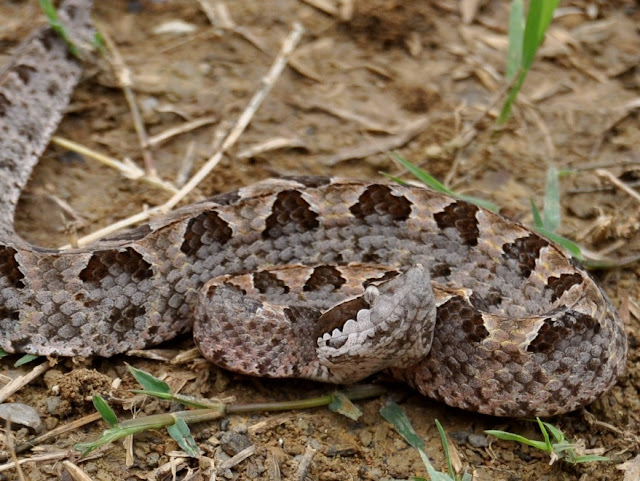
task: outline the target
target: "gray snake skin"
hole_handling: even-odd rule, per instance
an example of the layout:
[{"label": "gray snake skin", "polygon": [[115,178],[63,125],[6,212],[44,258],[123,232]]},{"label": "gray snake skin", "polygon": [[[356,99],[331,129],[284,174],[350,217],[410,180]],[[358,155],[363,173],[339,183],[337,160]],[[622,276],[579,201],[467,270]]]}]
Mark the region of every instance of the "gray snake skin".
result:
[{"label": "gray snake skin", "polygon": [[[522,226],[466,202],[421,188],[387,183],[316,177],[269,180],[178,209],[128,232],[98,242],[88,248],[66,250],[42,249],[24,242],[13,230],[13,215],[21,191],[59,121],[82,69],[57,36],[44,28],[27,40],[0,74],[0,347],[6,351],[65,356],[108,356],[161,343],[191,329],[204,356],[226,369],[264,377],[300,377],[335,383],[354,382],[384,368],[430,398],[461,408],[499,416],[545,416],[571,411],[594,400],[613,385],[625,367],[627,343],[623,324],[607,297],[594,282],[563,250]],[[89,1],[66,2],[59,15],[81,39],[90,38]]]}]

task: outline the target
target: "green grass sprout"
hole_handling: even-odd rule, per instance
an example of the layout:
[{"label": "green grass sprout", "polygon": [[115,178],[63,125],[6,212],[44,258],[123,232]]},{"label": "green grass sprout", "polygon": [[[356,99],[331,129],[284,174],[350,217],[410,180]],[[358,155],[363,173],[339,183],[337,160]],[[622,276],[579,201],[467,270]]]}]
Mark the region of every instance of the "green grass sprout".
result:
[{"label": "green grass sprout", "polygon": [[170,401],[178,402],[195,409],[146,416],[141,418],[128,419],[120,422],[115,413],[105,400],[96,394],[93,398],[94,406],[108,426],[99,439],[89,442],[77,444],[73,447],[85,456],[97,448],[131,435],[152,429],[166,428],[169,434],[189,456],[198,456],[200,451],[189,431],[188,424],[216,420],[228,414],[267,411],[279,411],[311,408],[329,406],[332,410],[356,420],[361,413],[350,401],[375,397],[385,393],[386,389],[381,386],[365,385],[357,386],[327,395],[299,400],[269,403],[225,404],[219,401],[172,393],[168,384],[145,371],[126,365],[136,380],[144,389],[131,391],[138,394],[143,394]]},{"label": "green grass sprout", "polygon": [[507,80],[514,82],[509,92],[497,121],[497,125],[502,125],[509,117],[513,103],[532,65],[535,55],[543,41],[559,0],[531,0],[525,23],[524,16],[523,0],[512,0],[509,24],[509,43],[507,53],[506,74]]},{"label": "green grass sprout", "polygon": [[502,440],[519,442],[530,446],[541,451],[548,453],[551,459],[549,464],[553,464],[556,460],[562,460],[573,465],[581,463],[600,461],[609,461],[609,458],[596,455],[589,455],[581,454],[583,448],[576,443],[573,443],[567,440],[561,430],[550,424],[542,421],[538,418],[536,418],[538,424],[543,435],[544,441],[533,440],[513,433],[497,430],[486,430],[485,433]]},{"label": "green grass sprout", "polygon": [[[424,450],[426,445],[417,434],[413,428],[409,419],[403,409],[395,403],[390,403],[383,407],[380,411],[381,416],[393,425],[396,430],[405,440],[409,444],[417,450],[426,468],[430,481],[471,481],[473,476],[465,471],[461,476],[454,472],[445,432],[438,420],[435,421],[441,440],[445,455],[447,466],[447,473],[440,472],[434,468]],[[427,481],[426,478],[414,476],[410,478],[413,481]]]}]

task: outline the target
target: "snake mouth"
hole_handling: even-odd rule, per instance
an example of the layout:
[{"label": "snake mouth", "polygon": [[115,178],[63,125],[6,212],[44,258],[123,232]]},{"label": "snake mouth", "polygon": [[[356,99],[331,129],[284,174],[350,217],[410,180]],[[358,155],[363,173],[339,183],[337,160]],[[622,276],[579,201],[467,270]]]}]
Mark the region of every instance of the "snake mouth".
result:
[{"label": "snake mouth", "polygon": [[317,343],[320,348],[327,347],[337,349],[341,348],[351,339],[355,342],[361,342],[368,336],[373,334],[377,327],[385,327],[375,325],[371,320],[371,310],[380,295],[377,286],[369,285],[362,296],[341,303],[320,316],[317,327],[318,337]]},{"label": "snake mouth", "polygon": [[374,334],[376,327],[370,320],[371,309],[361,309],[356,314],[355,319],[351,318],[346,321],[341,329],[335,327],[331,333],[326,332],[317,340],[319,348],[331,348],[338,349],[344,346],[350,339],[353,342],[361,342],[367,337]]}]

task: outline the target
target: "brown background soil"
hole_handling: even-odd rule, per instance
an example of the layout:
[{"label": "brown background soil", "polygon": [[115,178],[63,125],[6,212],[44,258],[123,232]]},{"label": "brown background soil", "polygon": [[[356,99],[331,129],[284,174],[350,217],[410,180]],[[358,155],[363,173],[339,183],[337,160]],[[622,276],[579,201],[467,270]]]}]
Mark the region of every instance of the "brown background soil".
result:
[{"label": "brown background soil", "polygon": [[[307,29],[291,68],[287,68],[237,144],[188,200],[193,201],[271,176],[312,173],[377,179],[379,171],[398,172],[386,152],[391,144],[372,154],[365,149],[403,134],[415,120],[427,119],[414,138],[398,145],[398,151],[456,189],[495,201],[510,216],[530,223],[529,198],[540,204],[548,166],[575,169],[562,179],[563,233],[588,248],[620,259],[640,252],[638,202],[596,175],[594,168],[601,166],[633,187],[639,178],[640,137],[637,108],[640,90],[640,9],[635,2],[564,2],[506,128],[494,135],[495,106],[482,116],[503,87],[508,2],[483,1],[470,23],[464,23],[459,9],[475,2],[440,1],[357,1],[352,15],[326,14],[300,0],[226,1],[236,31],[213,27],[197,1],[148,2],[100,2],[93,13],[101,28],[113,38],[132,73],[132,85],[150,136],[200,116],[215,116],[216,122],[176,137],[152,149],[157,169],[162,178],[173,181],[192,143],[196,168],[215,151],[217,134],[234,122],[257,88],[295,20]],[[586,409],[551,420],[570,437],[611,456],[612,462],[570,466],[559,463],[549,466],[547,456],[521,445],[483,437],[484,429],[506,429],[537,438],[531,423],[462,412],[431,401],[401,386],[394,387],[436,467],[445,468],[433,418],[442,422],[463,464],[480,480],[623,480],[622,462],[638,459],[640,372],[637,367],[639,265],[597,273],[598,280],[625,314],[630,340],[628,372],[611,391]],[[329,480],[406,478],[426,474],[418,456],[377,413],[385,398],[359,403],[364,413],[357,423],[323,409],[273,415],[231,416],[229,420],[192,427],[195,438],[207,457],[219,464],[227,457],[218,446],[224,433],[236,433],[256,446],[253,456],[219,475],[219,479],[299,479],[298,467],[305,455],[312,460],[307,479]],[[156,374],[187,395],[235,396],[240,403],[292,399],[328,392],[329,387],[305,382],[250,379],[217,370],[198,357],[178,364],[123,356],[110,359],[62,360],[45,375],[9,398],[35,407],[49,430],[92,412],[91,395],[97,392],[109,398],[122,420],[132,416],[129,389],[136,386],[124,368],[125,361]],[[37,168],[21,202],[16,225],[24,237],[40,245],[57,246],[134,213],[167,200],[169,194],[146,184],[122,178],[117,172],[59,148],[50,148]],[[126,101],[107,62],[88,68],[58,134],[118,158],[129,157],[141,165],[142,156]],[[178,448],[164,431],[152,431],[135,437],[132,466],[126,467],[123,444],[115,444],[84,461],[68,455],[94,480],[172,479],[170,474],[155,474]],[[40,13],[36,1],[0,2],[0,52],[8,54],[33,27]],[[97,438],[105,424],[97,422],[40,446],[38,454],[69,448],[73,443]],[[24,465],[28,480],[71,479],[59,460]],[[177,479],[214,479],[208,459],[180,461]],[[286,138],[288,147],[243,157],[242,151],[277,137]],[[133,409],[137,416],[168,411],[169,405],[146,399]],[[155,28],[177,20],[192,26],[190,33],[154,33]],[[193,347],[187,337],[165,347],[167,356]],[[13,368],[14,357],[2,361],[4,375],[14,377],[30,368]],[[478,117],[477,132],[464,143],[459,138]],[[55,199],[67,202],[76,217],[62,211]],[[17,442],[30,438],[24,429],[17,431]],[[17,480],[14,469],[0,474]]]}]

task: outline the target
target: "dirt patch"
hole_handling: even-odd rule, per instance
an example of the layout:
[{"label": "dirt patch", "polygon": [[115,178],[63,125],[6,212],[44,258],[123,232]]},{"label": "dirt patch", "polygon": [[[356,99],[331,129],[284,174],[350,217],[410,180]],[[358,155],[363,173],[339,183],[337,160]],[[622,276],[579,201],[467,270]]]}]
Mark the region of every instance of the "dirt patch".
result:
[{"label": "dirt patch", "polygon": [[[197,167],[216,150],[220,136],[241,112],[259,85],[295,20],[304,24],[307,32],[295,56],[237,144],[188,200],[194,201],[271,176],[311,173],[376,179],[379,171],[397,172],[385,150],[396,149],[459,191],[482,196],[504,206],[503,214],[530,223],[529,198],[541,203],[546,170],[552,163],[573,171],[562,178],[564,214],[561,233],[596,251],[621,259],[640,252],[638,202],[595,172],[602,167],[633,187],[637,183],[640,140],[636,106],[640,88],[640,10],[635,2],[600,3],[576,1],[561,11],[527,81],[512,120],[498,136],[492,132],[498,108],[491,103],[502,87],[508,12],[505,2],[487,2],[466,25],[455,2],[356,2],[354,12],[326,14],[298,0],[237,1],[226,3],[236,30],[213,27],[197,2],[98,2],[94,16],[116,43],[133,74],[132,81],[145,126],[152,136],[190,120],[209,115],[211,123],[153,146],[151,150],[159,175],[173,182],[189,156]],[[547,463],[549,459],[534,449],[485,437],[484,429],[506,429],[537,438],[535,427],[527,422],[464,413],[426,399],[401,386],[394,386],[436,466],[445,467],[433,420],[443,423],[462,462],[480,480],[622,480],[619,465],[638,456],[640,372],[633,362],[638,359],[638,307],[640,267],[633,265],[596,274],[618,308],[629,300],[627,327],[631,339],[627,373],[609,393],[585,409],[552,420],[569,438],[583,441],[588,449],[602,449],[613,461],[574,466]],[[323,409],[274,415],[246,415],[193,427],[193,434],[205,454],[220,466],[246,439],[257,449],[248,459],[218,474],[225,479],[297,479],[300,464],[310,460],[309,479],[325,480],[406,478],[426,474],[418,456],[378,415],[383,399],[359,403],[364,413],[357,423]],[[274,401],[323,394],[330,387],[299,381],[270,381],[244,378],[216,369],[198,357],[177,365],[128,357],[65,361],[9,399],[35,406],[49,430],[94,411],[90,399],[95,392],[108,397],[121,418],[165,412],[173,407],[149,399],[131,406],[133,380],[124,367],[125,361],[156,374],[187,395],[234,396],[240,402]],[[168,199],[169,193],[127,178],[90,160],[54,147],[44,155],[22,199],[16,222],[20,234],[37,245],[57,246]],[[127,104],[108,66],[89,67],[57,134],[122,159],[128,157],[141,165],[142,155]],[[85,461],[66,454],[94,479],[171,479],[171,474],[153,474],[173,458],[178,445],[163,431],[149,431],[134,438],[132,466],[125,466],[125,449],[118,443]],[[0,51],[8,54],[32,27],[39,10],[35,1],[0,3]],[[46,442],[44,453],[68,449],[73,443],[96,438],[105,426],[99,422]],[[65,479],[64,466],[52,460],[24,465],[29,480]],[[206,460],[179,459],[176,463],[182,480],[189,469],[211,469]],[[14,368],[12,358],[3,361],[3,374],[14,378],[29,368]],[[177,20],[189,27],[185,32],[155,30]],[[178,353],[193,347],[186,337],[166,348]],[[475,134],[465,139],[461,133],[478,118]],[[16,432],[18,444],[33,435],[25,429]],[[276,138],[284,148],[264,148],[265,142]],[[3,472],[7,479],[17,479],[13,470]]]}]

